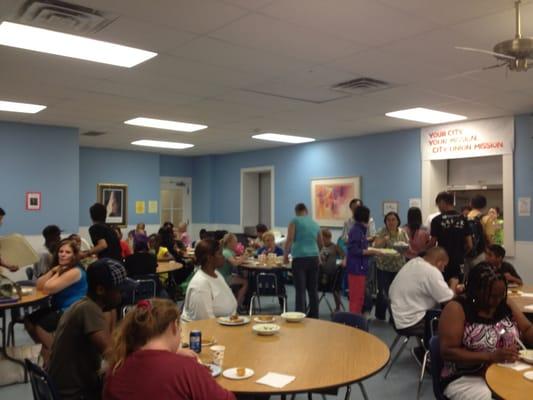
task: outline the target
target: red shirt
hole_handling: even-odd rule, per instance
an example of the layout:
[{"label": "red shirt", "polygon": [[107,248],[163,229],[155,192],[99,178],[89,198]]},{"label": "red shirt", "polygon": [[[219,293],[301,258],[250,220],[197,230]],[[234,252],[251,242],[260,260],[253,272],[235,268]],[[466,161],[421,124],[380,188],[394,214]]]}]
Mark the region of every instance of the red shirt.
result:
[{"label": "red shirt", "polygon": [[198,363],[195,359],[179,355],[163,350],[139,350],[130,355],[115,373],[107,375],[103,395],[103,400],[135,400],[158,399],[189,400],[235,400],[235,396],[230,392],[222,388],[212,377],[208,369]]},{"label": "red shirt", "polygon": [[121,255],[123,259],[131,255],[132,253],[132,252],[127,242],[123,240],[120,240]]}]

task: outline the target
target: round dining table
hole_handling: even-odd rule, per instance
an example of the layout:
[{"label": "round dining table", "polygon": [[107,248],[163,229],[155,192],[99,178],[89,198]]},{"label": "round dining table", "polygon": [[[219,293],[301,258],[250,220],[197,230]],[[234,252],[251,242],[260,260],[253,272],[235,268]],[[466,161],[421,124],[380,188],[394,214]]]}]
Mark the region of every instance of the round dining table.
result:
[{"label": "round dining table", "polygon": [[492,392],[500,398],[508,400],[531,400],[533,397],[533,381],[528,380],[523,376],[525,371],[533,371],[533,365],[528,369],[517,371],[510,368],[501,366],[497,364],[492,364],[487,370],[485,377],[487,383]]},{"label": "round dining table", "polygon": [[[272,395],[276,394],[285,395],[303,392],[320,391],[337,388],[361,381],[377,373],[386,366],[390,357],[389,349],[385,343],[376,337],[364,331],[332,322],[307,318],[299,322],[286,322],[277,315],[275,323],[281,326],[280,331],[272,336],[259,336],[252,331],[253,322],[239,326],[222,326],[214,319],[184,323],[182,327],[183,336],[188,338],[190,330],[201,330],[203,338],[213,338],[217,344],[226,346],[222,369],[237,367],[251,368],[255,373],[252,377],[242,380],[231,380],[221,375],[216,378],[219,384],[226,389],[238,394]],[[276,388],[260,384],[255,382],[269,372],[295,376],[294,380],[282,388]],[[204,347],[200,356],[203,362],[212,362],[212,357],[209,353],[209,347]]]},{"label": "round dining table", "polygon": [[183,264],[173,261],[167,261],[165,262],[158,262],[156,272],[158,274],[166,273],[178,270],[183,268]]},{"label": "round dining table", "polygon": [[509,288],[508,294],[508,298],[512,300],[516,304],[520,307],[521,311],[525,314],[533,314],[533,285],[524,285],[520,287],[516,287]]}]

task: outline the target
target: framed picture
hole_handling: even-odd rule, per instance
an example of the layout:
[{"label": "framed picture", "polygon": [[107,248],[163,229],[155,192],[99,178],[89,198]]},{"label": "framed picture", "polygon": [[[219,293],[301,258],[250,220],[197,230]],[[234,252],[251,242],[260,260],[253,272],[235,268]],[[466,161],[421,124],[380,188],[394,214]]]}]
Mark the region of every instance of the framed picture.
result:
[{"label": "framed picture", "polygon": [[103,204],[106,208],[106,223],[113,224],[123,227],[127,227],[127,185],[123,184],[113,184],[103,183],[97,185],[97,201]]},{"label": "framed picture", "polygon": [[399,211],[399,202],[395,201],[384,201],[383,204],[383,214],[384,216],[390,212],[393,212],[398,213]]},{"label": "framed picture", "polygon": [[37,211],[41,210],[41,192],[27,192],[25,196],[25,206],[26,210],[33,211]]},{"label": "framed picture", "polygon": [[341,177],[339,178],[333,178],[315,179],[311,180],[311,200],[312,216],[315,221],[322,226],[337,227],[342,227],[344,222],[353,215],[349,207],[350,201],[355,198],[360,198],[360,177]]}]

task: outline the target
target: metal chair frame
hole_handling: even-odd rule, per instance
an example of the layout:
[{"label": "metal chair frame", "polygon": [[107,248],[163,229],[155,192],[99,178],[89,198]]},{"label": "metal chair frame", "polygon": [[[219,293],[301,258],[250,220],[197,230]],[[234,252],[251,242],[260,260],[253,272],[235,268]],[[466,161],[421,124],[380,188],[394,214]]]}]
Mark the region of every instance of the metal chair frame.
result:
[{"label": "metal chair frame", "polygon": [[[273,297],[282,298],[283,300],[282,313],[286,312],[287,301],[287,297],[285,293],[280,291],[276,274],[271,272],[261,272],[256,275],[256,291],[252,296],[250,300],[249,315],[253,315],[254,311],[255,302],[257,301],[258,309],[261,313],[261,306],[260,297]],[[260,289],[264,286],[260,283],[268,283],[265,278],[272,279],[273,284],[271,288],[268,288],[269,293],[262,293]],[[265,281],[261,282],[262,278]]]}]

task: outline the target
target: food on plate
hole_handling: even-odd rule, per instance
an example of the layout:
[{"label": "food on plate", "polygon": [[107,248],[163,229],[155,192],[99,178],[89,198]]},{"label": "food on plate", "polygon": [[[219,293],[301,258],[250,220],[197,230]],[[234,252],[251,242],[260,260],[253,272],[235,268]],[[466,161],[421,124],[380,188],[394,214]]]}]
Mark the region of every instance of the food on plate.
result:
[{"label": "food on plate", "polygon": [[272,321],[273,317],[271,316],[259,316],[256,318],[260,321],[265,322]]},{"label": "food on plate", "polygon": [[228,317],[231,322],[242,322],[243,320],[240,316],[236,315],[232,315]]},{"label": "food on plate", "polygon": [[240,377],[244,376],[246,372],[246,369],[242,367],[238,367],[237,369],[236,367],[236,375]]}]

